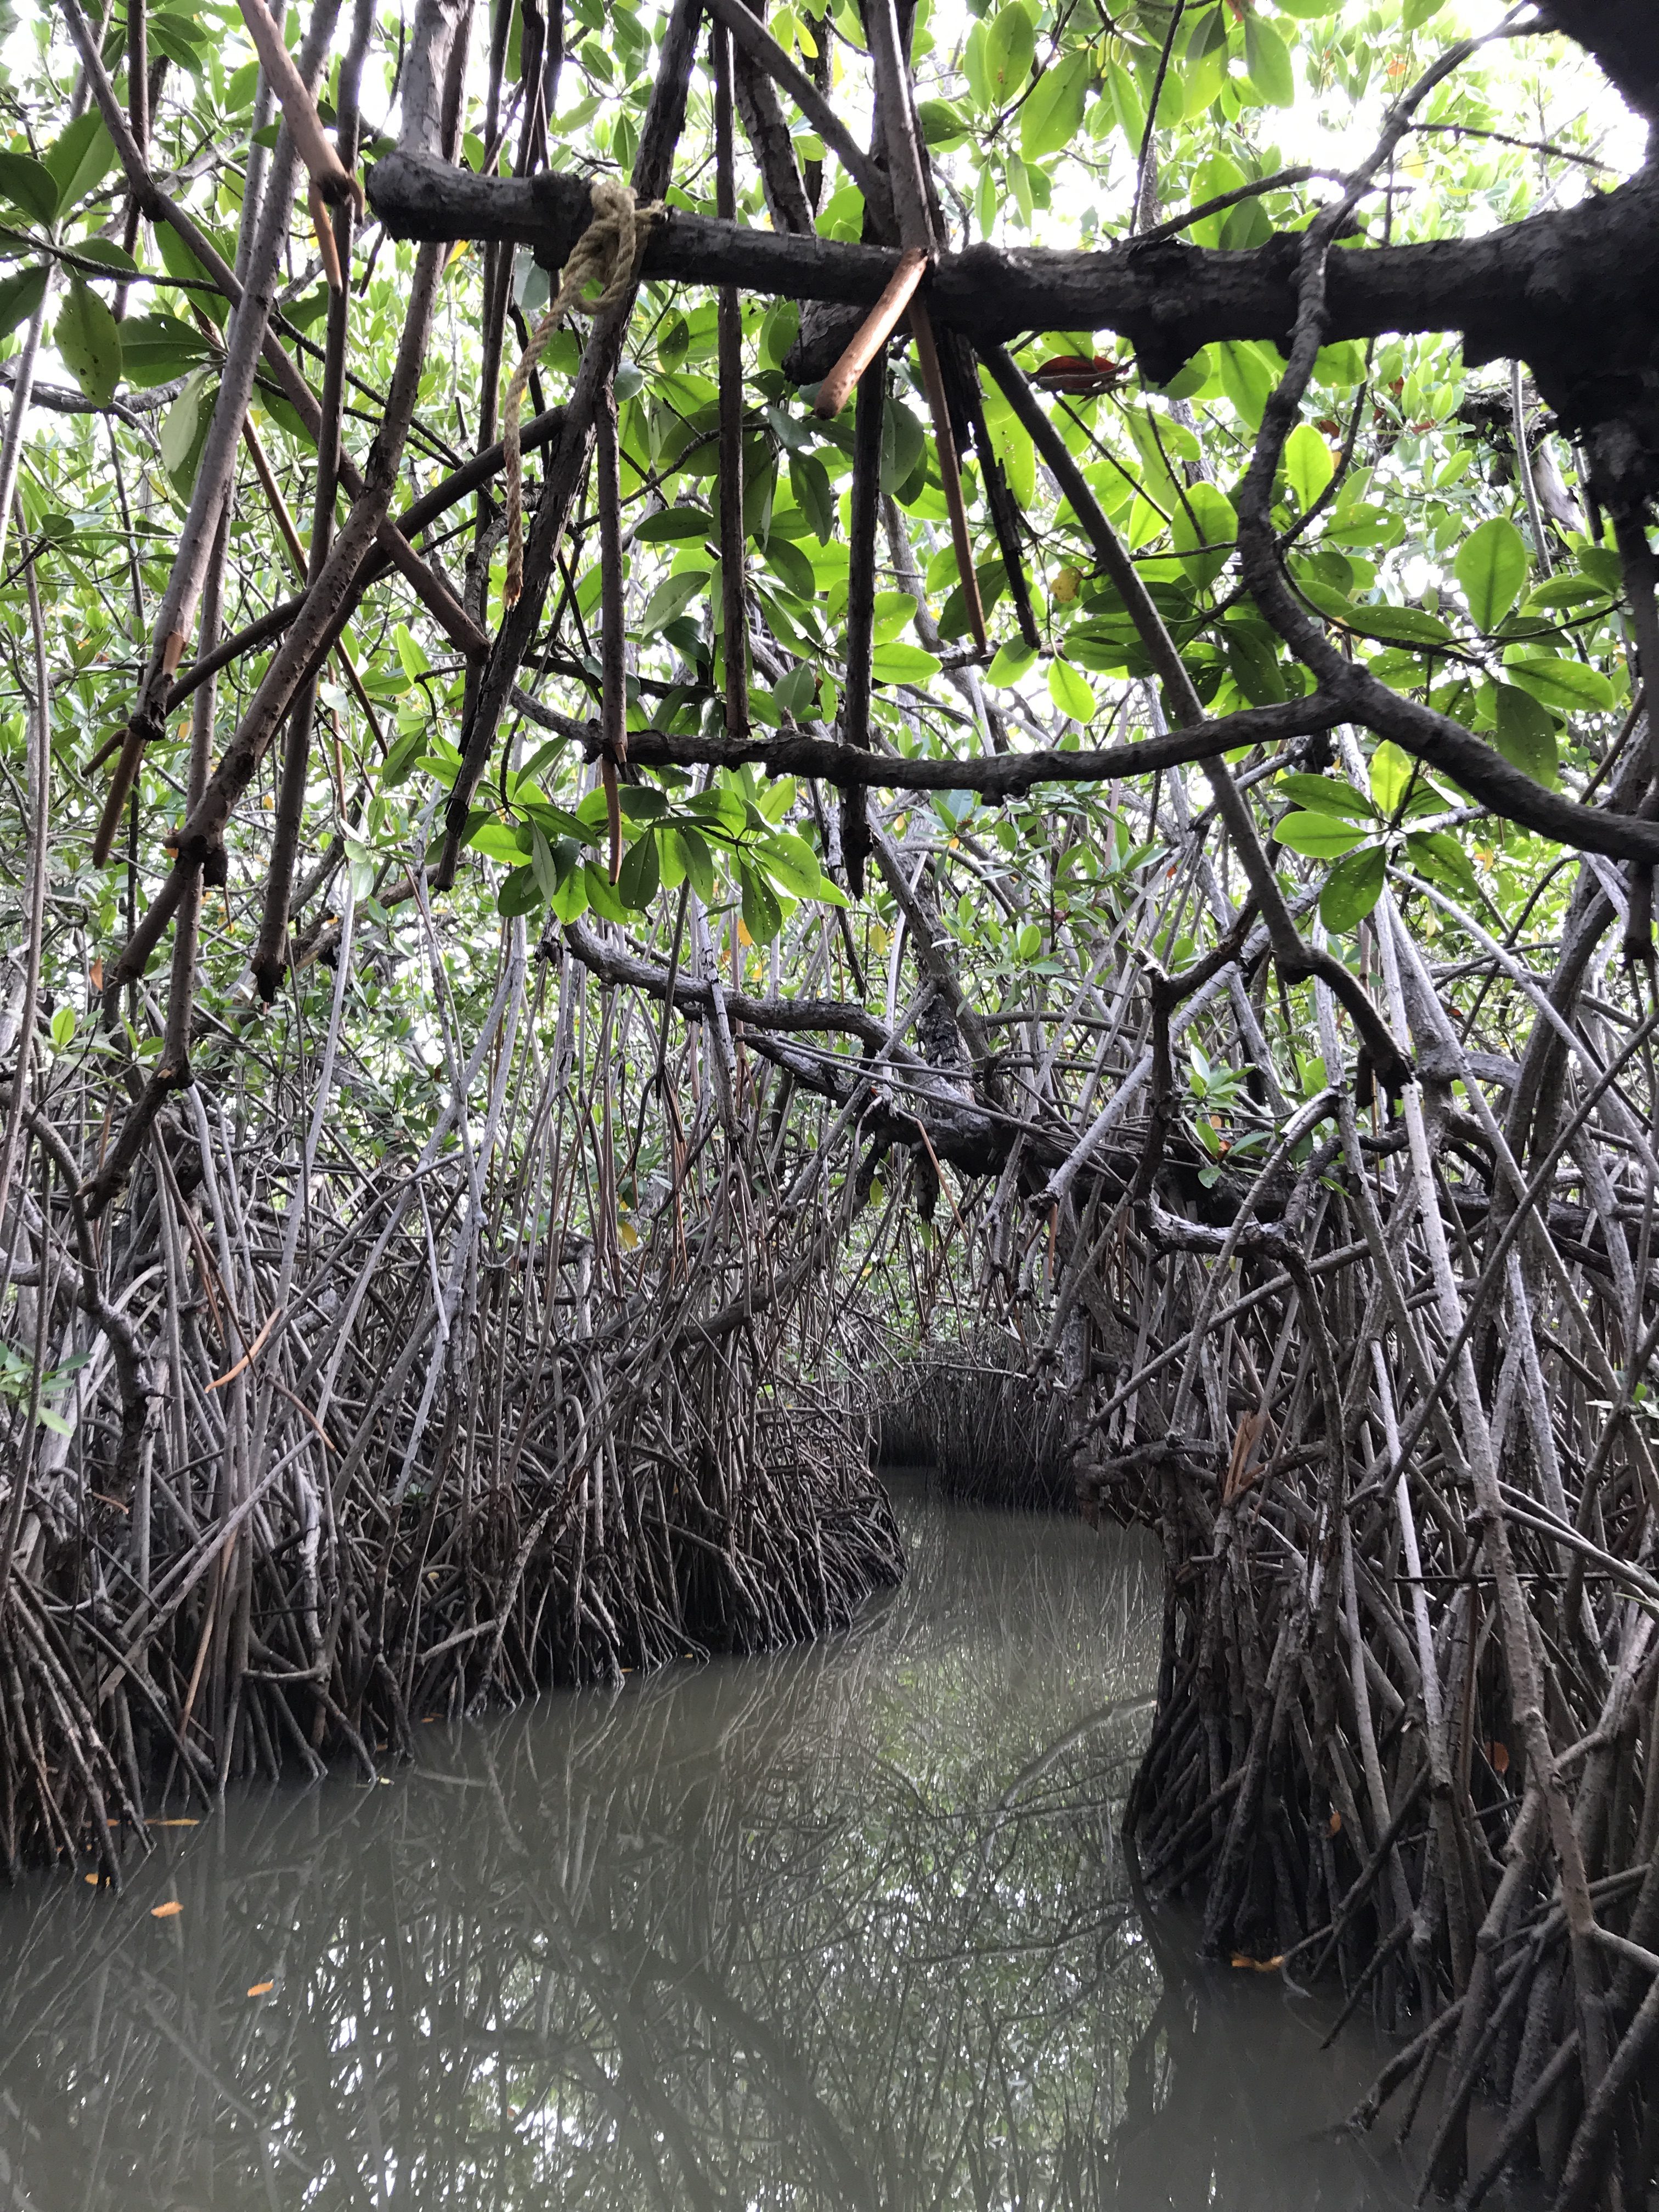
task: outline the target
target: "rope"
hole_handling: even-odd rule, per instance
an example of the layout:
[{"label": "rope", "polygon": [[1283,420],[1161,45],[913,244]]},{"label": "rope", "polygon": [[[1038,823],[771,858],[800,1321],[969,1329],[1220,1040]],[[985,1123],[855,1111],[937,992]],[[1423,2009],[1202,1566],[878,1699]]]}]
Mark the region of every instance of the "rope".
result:
[{"label": "rope", "polygon": [[[523,502],[520,417],[530,376],[563,316],[571,310],[591,316],[627,302],[635,284],[650,224],[662,213],[660,202],[637,207],[632,188],[596,178],[590,189],[593,218],[574,244],[562,270],[558,292],[536,325],[509,383],[503,408],[504,472],[507,523],[507,552],[503,600],[512,605],[520,595],[523,574]],[[588,284],[597,279],[604,289],[592,304],[581,297]]]}]

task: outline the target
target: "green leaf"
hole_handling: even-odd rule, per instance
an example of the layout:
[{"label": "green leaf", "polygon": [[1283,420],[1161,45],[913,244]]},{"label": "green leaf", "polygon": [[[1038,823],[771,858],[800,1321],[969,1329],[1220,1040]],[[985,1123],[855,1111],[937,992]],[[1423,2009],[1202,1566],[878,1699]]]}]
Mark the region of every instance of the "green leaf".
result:
[{"label": "green leaf", "polygon": [[706,840],[700,831],[684,823],[678,823],[672,833],[685,875],[699,897],[707,905],[714,899],[715,883],[713,854]]},{"label": "green leaf", "polygon": [[1253,8],[1244,18],[1246,69],[1251,79],[1267,103],[1285,108],[1292,105],[1296,96],[1295,76],[1290,52],[1282,37],[1257,9]]},{"label": "green leaf", "polygon": [[45,154],[44,163],[56,187],[58,209],[66,212],[77,206],[95,187],[116,161],[116,150],[97,108],[92,106],[70,124]]},{"label": "green leaf", "polygon": [[145,390],[173,380],[203,362],[207,348],[199,335],[177,319],[161,313],[130,319],[122,325],[123,367],[129,384]]},{"label": "green leaf", "polygon": [[644,912],[656,895],[660,882],[660,866],[656,832],[647,830],[628,848],[620,867],[617,890],[625,906],[635,912]]},{"label": "green leaf", "polygon": [[1512,764],[1547,787],[1554,787],[1559,780],[1558,745],[1555,722],[1539,699],[1513,684],[1495,685],[1494,741],[1499,752]]},{"label": "green leaf", "polygon": [[1047,679],[1050,697],[1062,714],[1084,724],[1093,719],[1097,705],[1094,692],[1080,673],[1064,659],[1057,657],[1049,663]]},{"label": "green leaf", "polygon": [[29,156],[8,151],[0,153],[0,196],[42,227],[49,228],[55,220],[59,204],[56,183],[46,167]]},{"label": "green leaf", "polygon": [[1007,0],[989,24],[984,52],[986,77],[994,106],[1003,106],[1025,88],[1035,53],[1036,37],[1033,16],[1023,0]]},{"label": "green leaf", "polygon": [[1330,872],[1322,891],[1319,908],[1321,918],[1328,931],[1339,934],[1351,931],[1372,911],[1382,891],[1386,874],[1386,852],[1381,845],[1373,845],[1339,860]]},{"label": "green leaf", "polygon": [[1559,712],[1607,711],[1613,706],[1615,696],[1612,684],[1601,672],[1565,655],[1505,654],[1505,675],[1541,703]]},{"label": "green leaf", "polygon": [[1408,755],[1389,740],[1376,745],[1369,763],[1369,778],[1372,796],[1383,816],[1393,817],[1411,785],[1415,764]]},{"label": "green leaf", "polygon": [[1000,647],[994,658],[987,672],[987,681],[1000,687],[1011,687],[1018,684],[1035,663],[1036,653],[1021,641],[1011,641]]},{"label": "green leaf", "polygon": [[1070,145],[1079,129],[1093,66],[1089,52],[1078,49],[1044,72],[1020,111],[1020,151],[1028,162],[1043,159]]},{"label": "green leaf", "polygon": [[[1445,3],[1445,0],[1404,0],[1401,15],[1401,29],[1407,31],[1414,29],[1431,20]],[[1280,5],[1285,4],[1285,0],[1280,0]]]},{"label": "green leaf", "polygon": [[76,1032],[77,1019],[76,1010],[72,1006],[66,1005],[58,1008],[52,1015],[50,1025],[50,1033],[54,1048],[60,1052],[65,1050],[72,1041]]},{"label": "green leaf", "polygon": [[634,533],[638,543],[654,544],[691,539],[706,539],[713,536],[714,525],[708,510],[694,505],[673,507],[641,520]]},{"label": "green leaf", "polygon": [[1285,479],[1296,496],[1301,514],[1306,515],[1332,482],[1336,463],[1323,437],[1310,422],[1300,422],[1291,431],[1285,443],[1284,460]]},{"label": "green leaf", "polygon": [[1177,551],[1182,556],[1182,569],[1195,585],[1206,588],[1225,566],[1237,535],[1237,515],[1231,503],[1216,486],[1202,479],[1184,489],[1184,496],[1176,501],[1172,514],[1173,538]]},{"label": "green leaf", "polygon": [[1307,857],[1328,859],[1352,850],[1365,834],[1362,830],[1325,811],[1299,811],[1288,814],[1276,826],[1276,835],[1279,842],[1291,850]]},{"label": "green leaf", "polygon": [[828,544],[835,532],[836,520],[836,504],[825,465],[815,454],[799,451],[789,455],[789,478],[793,495],[818,542]]},{"label": "green leaf", "polygon": [[95,237],[89,237],[75,241],[73,251],[79,259],[108,270],[112,276],[132,277],[140,274],[138,264],[130,253],[112,241]]},{"label": "green leaf", "polygon": [[589,869],[585,866],[573,866],[559,884],[549,904],[553,915],[562,925],[578,920],[586,910],[589,902]]},{"label": "green leaf", "polygon": [[543,900],[550,900],[557,888],[561,872],[551,847],[541,827],[532,820],[531,826],[532,848],[531,854],[532,866]]},{"label": "green leaf", "polygon": [[1369,823],[1376,819],[1376,808],[1368,797],[1342,781],[1302,772],[1293,772],[1281,776],[1274,788],[1302,808],[1340,817],[1346,820]]},{"label": "green leaf", "polygon": [[499,864],[514,866],[526,858],[526,848],[520,844],[517,832],[513,827],[493,819],[487,819],[474,829],[467,841],[470,847],[488,859]]},{"label": "green leaf", "polygon": [[71,277],[66,299],[57,322],[53,338],[59,354],[70,370],[87,398],[97,406],[104,406],[112,398],[121,377],[122,353],[120,330],[106,304],[80,278]]},{"label": "green leaf", "polygon": [[185,477],[201,426],[202,403],[207,373],[198,369],[190,376],[160,426],[158,440],[164,465],[174,478]]},{"label": "green leaf", "polygon": [[791,592],[809,604],[816,599],[817,589],[816,575],[811,562],[794,543],[781,536],[775,536],[768,541],[764,558]]},{"label": "green leaf", "polygon": [[1505,517],[1492,517],[1475,530],[1460,550],[1455,562],[1455,574],[1468,602],[1472,619],[1483,632],[1493,632],[1513,605],[1526,580],[1529,565],[1526,545],[1518,531]]},{"label": "green leaf", "polygon": [[898,641],[877,647],[872,653],[872,673],[876,682],[891,684],[920,684],[939,672],[941,664],[938,657],[921,647]]},{"label": "green leaf", "polygon": [[748,867],[739,867],[743,919],[755,945],[763,945],[771,942],[782,928],[783,913],[775,893],[761,875]]},{"label": "green leaf", "polygon": [[544,902],[544,895],[534,866],[519,866],[503,878],[497,890],[496,904],[498,911],[506,916],[523,916],[538,909]]},{"label": "green leaf", "polygon": [[48,280],[48,269],[43,263],[27,265],[0,281],[0,339],[9,336],[20,325],[32,317],[44,295]]},{"label": "green leaf", "polygon": [[705,588],[709,579],[706,571],[692,568],[671,575],[657,586],[647,605],[640,625],[641,635],[647,635],[659,630],[678,617]]},{"label": "green leaf", "polygon": [[950,101],[940,99],[928,99],[919,101],[917,112],[926,144],[947,150],[969,135],[970,125]]},{"label": "green leaf", "polygon": [[1410,834],[1406,840],[1407,856],[1428,876],[1480,902],[1483,893],[1472,864],[1459,839],[1449,831]]},{"label": "green leaf", "polygon": [[424,651],[404,624],[399,623],[393,628],[393,642],[404,678],[411,684],[430,672],[430,663]]},{"label": "green leaf", "polygon": [[1297,576],[1297,588],[1322,613],[1357,634],[1382,641],[1425,650],[1443,646],[1453,641],[1454,634],[1442,618],[1422,608],[1387,605],[1355,604],[1335,590],[1304,576]]},{"label": "green leaf", "polygon": [[1258,430],[1266,404],[1279,380],[1279,372],[1263,349],[1252,342],[1227,340],[1217,346],[1218,369],[1225,395],[1251,431]]}]

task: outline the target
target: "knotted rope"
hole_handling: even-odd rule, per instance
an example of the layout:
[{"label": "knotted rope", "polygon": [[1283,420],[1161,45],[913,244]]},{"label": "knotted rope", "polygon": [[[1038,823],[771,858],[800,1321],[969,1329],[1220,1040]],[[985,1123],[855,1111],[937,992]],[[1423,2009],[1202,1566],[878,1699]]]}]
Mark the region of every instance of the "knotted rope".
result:
[{"label": "knotted rope", "polygon": [[[571,309],[591,317],[625,301],[635,283],[650,225],[662,212],[660,202],[637,206],[632,188],[597,178],[590,187],[592,219],[574,244],[562,270],[558,292],[536,325],[508,385],[503,408],[504,474],[507,501],[507,551],[503,596],[507,605],[514,604],[521,592],[523,571],[523,505],[520,417],[530,376],[563,316]],[[589,283],[597,279],[604,289],[591,304],[581,296]]]}]

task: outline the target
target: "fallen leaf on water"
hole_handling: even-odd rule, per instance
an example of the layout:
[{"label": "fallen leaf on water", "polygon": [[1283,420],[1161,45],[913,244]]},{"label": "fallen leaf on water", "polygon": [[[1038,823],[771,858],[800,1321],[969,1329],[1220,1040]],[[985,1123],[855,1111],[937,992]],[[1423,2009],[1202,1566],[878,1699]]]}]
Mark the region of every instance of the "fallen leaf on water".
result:
[{"label": "fallen leaf on water", "polygon": [[180,1914],[183,1910],[182,1904],[177,1900],[170,1900],[151,1909],[151,1916],[158,1918],[169,1917]]},{"label": "fallen leaf on water", "polygon": [[100,1877],[95,1873],[88,1873],[82,1878],[88,1886],[97,1886]]},{"label": "fallen leaf on water", "polygon": [[1342,1819],[1340,1811],[1334,1808],[1331,1813],[1328,1826],[1328,1834],[1334,1837],[1340,1832],[1342,1826]]},{"label": "fallen leaf on water", "polygon": [[274,1987],[274,1982],[268,1980],[250,1986],[246,1993],[250,1998],[261,1996],[270,1992]]},{"label": "fallen leaf on water", "polygon": [[1278,1970],[1283,1964],[1283,1954],[1276,1954],[1270,1959],[1260,1960],[1242,1954],[1233,1955],[1230,1963],[1236,1969],[1248,1970],[1261,1972],[1269,1972]]},{"label": "fallen leaf on water", "polygon": [[169,1828],[192,1828],[200,1824],[198,1820],[192,1818],[152,1818],[145,1824],[149,1827]]}]

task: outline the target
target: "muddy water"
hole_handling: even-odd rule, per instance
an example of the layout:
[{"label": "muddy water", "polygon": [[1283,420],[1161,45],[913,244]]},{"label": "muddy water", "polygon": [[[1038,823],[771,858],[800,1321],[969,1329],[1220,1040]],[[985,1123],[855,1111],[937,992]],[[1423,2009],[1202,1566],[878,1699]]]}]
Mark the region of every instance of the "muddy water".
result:
[{"label": "muddy water", "polygon": [[1195,1973],[1183,1931],[1138,1921],[1113,1837],[1156,1673],[1158,1586],[1146,1551],[1071,1523],[969,1514],[904,1497],[912,1574],[840,1642],[774,1659],[690,1668],[608,1694],[561,1695],[486,1725],[422,1728],[419,1765],[374,1786],[343,1776],[316,1790],[244,1796],[196,1829],[171,1829],[120,1898],[45,1881],[0,1900],[0,2206],[45,2212],[369,2206],[737,2212],[737,2208],[1336,2208],[1350,2212],[1410,2202],[1406,2180],[1334,2128],[1376,2056],[1356,2044],[1323,2057],[1307,2004],[1250,1977]]}]

